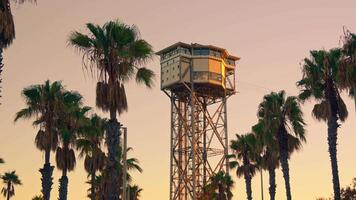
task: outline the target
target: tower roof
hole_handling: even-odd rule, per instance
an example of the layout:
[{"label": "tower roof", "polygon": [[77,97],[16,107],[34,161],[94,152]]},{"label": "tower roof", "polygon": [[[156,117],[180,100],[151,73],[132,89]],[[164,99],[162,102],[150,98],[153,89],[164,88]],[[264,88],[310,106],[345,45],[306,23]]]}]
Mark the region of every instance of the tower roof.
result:
[{"label": "tower roof", "polygon": [[155,53],[158,55],[161,55],[165,53],[169,52],[172,50],[177,48],[178,47],[193,48],[193,49],[206,48],[214,50],[219,51],[225,54],[227,58],[237,61],[238,60],[240,60],[240,58],[236,56],[230,55],[226,49],[222,48],[212,45],[204,45],[196,43],[189,44],[187,43],[182,42],[178,42],[165,48]]}]

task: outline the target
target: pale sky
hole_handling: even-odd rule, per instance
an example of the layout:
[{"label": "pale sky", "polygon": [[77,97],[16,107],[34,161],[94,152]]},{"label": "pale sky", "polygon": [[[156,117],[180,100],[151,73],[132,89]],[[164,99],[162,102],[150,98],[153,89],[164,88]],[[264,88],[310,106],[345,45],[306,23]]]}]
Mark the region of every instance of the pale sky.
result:
[{"label": "pale sky", "polygon": [[[13,118],[15,113],[24,106],[20,93],[23,88],[32,84],[42,83],[46,80],[62,80],[67,89],[79,91],[85,98],[85,103],[89,106],[95,106],[95,81],[83,75],[80,55],[67,45],[67,39],[70,32],[74,30],[85,31],[84,25],[88,22],[102,24],[110,20],[119,19],[128,24],[135,24],[140,28],[142,37],[148,41],[157,51],[178,41],[217,45],[227,49],[231,54],[241,57],[237,70],[237,94],[228,101],[228,127],[230,139],[234,137],[235,133],[242,134],[248,132],[256,120],[257,107],[263,96],[271,91],[285,89],[289,95],[296,95],[298,91],[294,84],[301,78],[300,63],[310,50],[337,47],[345,26],[356,33],[356,2],[351,0],[338,1],[316,0],[283,1],[231,0],[210,1],[212,0],[179,1],[159,0],[132,0],[128,1],[116,0],[60,0],[38,0],[37,5],[27,4],[13,7],[17,35],[13,45],[4,52],[5,63],[2,104],[0,108],[0,157],[5,158],[6,164],[0,166],[0,172],[16,169],[24,185],[16,188],[15,200],[27,200],[40,193],[40,174],[37,170],[43,166],[43,154],[34,147],[34,139],[36,132],[30,121],[13,124]],[[158,75],[155,89],[147,90],[133,82],[127,88],[129,111],[119,118],[129,128],[129,145],[135,149],[131,155],[139,159],[144,170],[143,174],[135,174],[134,179],[144,189],[142,200],[168,200],[169,182],[169,129],[170,112],[169,99],[160,91]],[[315,120],[311,117],[312,101],[304,106],[305,117],[308,131],[307,142],[301,151],[291,156],[290,167],[291,185],[294,200],[313,200],[317,197],[332,195],[331,168],[327,150],[326,124]],[[338,153],[340,177],[342,186],[348,185],[356,174],[356,133],[354,105],[350,98],[345,96],[350,115],[348,119],[339,130]],[[69,173],[69,200],[85,199],[88,186],[82,160],[78,160],[76,171]],[[234,199],[245,199],[245,185],[243,179],[235,179]],[[281,171],[277,172],[277,200],[285,200],[285,193]],[[253,179],[253,199],[260,199],[259,176]],[[58,183],[60,172],[55,169],[52,199],[57,199]],[[158,74],[160,67],[157,57],[147,65]],[[265,198],[268,199],[268,177],[265,172]]]}]

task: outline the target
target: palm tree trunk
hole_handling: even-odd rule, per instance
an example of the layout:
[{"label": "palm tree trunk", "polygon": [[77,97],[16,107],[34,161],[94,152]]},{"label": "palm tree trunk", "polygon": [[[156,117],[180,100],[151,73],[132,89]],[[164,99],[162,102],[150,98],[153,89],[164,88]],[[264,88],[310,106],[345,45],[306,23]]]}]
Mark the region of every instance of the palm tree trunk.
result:
[{"label": "palm tree trunk", "polygon": [[95,195],[96,197],[95,192],[95,183],[96,185],[95,180],[95,172],[94,169],[91,173],[91,181],[90,179],[91,183],[91,186],[90,191],[91,189],[91,194],[90,196],[91,200],[95,200]]},{"label": "palm tree trunk", "polygon": [[288,156],[288,138],[286,133],[286,129],[282,123],[278,130],[278,137],[280,156],[280,161],[283,175],[285,183],[285,187],[287,200],[291,200],[292,199],[290,183],[289,169]]},{"label": "palm tree trunk", "polygon": [[66,174],[66,170],[63,170],[62,176],[59,180],[60,184],[59,189],[59,200],[67,200],[68,188],[68,178]]},{"label": "palm tree trunk", "polygon": [[12,183],[8,182],[7,187],[7,200],[10,200],[10,194],[11,188],[11,184]]},{"label": "palm tree trunk", "polygon": [[42,193],[44,198],[44,200],[50,200],[50,194],[52,187],[53,183],[53,179],[52,177],[54,166],[51,166],[50,163],[50,149],[49,149],[45,151],[45,163],[42,169],[39,170],[41,174],[42,178],[41,176]]},{"label": "palm tree trunk", "polygon": [[333,116],[328,120],[328,138],[329,154],[331,162],[332,172],[332,176],[334,195],[334,200],[340,200],[340,187],[338,171],[337,154],[337,127],[338,129],[337,117]]},{"label": "palm tree trunk", "polygon": [[354,87],[352,88],[354,97],[355,110],[356,112],[356,87]]},{"label": "palm tree trunk", "polygon": [[283,175],[285,183],[285,187],[286,191],[287,200],[291,200],[292,199],[291,192],[290,181],[289,170],[288,155],[287,151],[283,151],[281,152],[280,153],[280,159]]},{"label": "palm tree trunk", "polygon": [[[3,66],[4,68],[3,59],[3,46],[1,40],[0,42],[0,98],[3,96],[1,95],[2,89],[2,85],[1,87],[2,82],[2,78],[1,74],[2,76]],[[1,106],[1,101],[0,104]]]},{"label": "palm tree trunk", "polygon": [[119,198],[118,181],[118,174],[117,167],[118,163],[117,159],[118,149],[120,142],[120,131],[119,133],[120,125],[116,118],[116,110],[117,109],[114,108],[110,109],[110,118],[111,118],[108,123],[107,130],[107,137],[106,137],[108,149],[108,162],[106,172],[107,172],[106,177],[107,175],[108,185],[107,190],[108,200],[118,200]]},{"label": "palm tree trunk", "polygon": [[226,199],[227,200],[231,200],[230,191],[231,190],[227,187],[225,191],[226,195],[225,193]]},{"label": "palm tree trunk", "polygon": [[263,188],[264,190],[263,183],[263,172],[262,168],[260,168],[260,172],[261,184],[261,196],[262,200],[264,200],[264,191]]},{"label": "palm tree trunk", "polygon": [[218,200],[225,200],[223,199],[224,193],[224,191],[221,182],[218,187]]},{"label": "palm tree trunk", "polygon": [[331,114],[329,118],[327,123],[328,127],[328,138],[327,136],[328,144],[329,154],[331,162],[332,173],[332,177],[334,194],[334,200],[339,200],[341,199],[340,194],[340,187],[338,170],[337,155],[337,129],[339,125],[337,124],[338,118],[337,114],[338,112],[338,100],[336,94],[335,86],[332,84],[332,81],[329,81],[328,90],[326,91],[326,95],[330,104],[331,112]]},{"label": "palm tree trunk", "polygon": [[[121,169],[119,173],[118,171],[118,179],[117,184],[118,184],[117,186],[119,195],[119,199],[123,199],[123,189],[124,191],[123,182],[123,173]],[[126,189],[126,194],[127,192],[127,187]]]},{"label": "palm tree trunk", "polygon": [[245,174],[244,177],[245,177],[246,191],[247,196],[247,200],[252,200],[252,194],[251,179],[251,175],[249,174]]},{"label": "palm tree trunk", "polygon": [[269,188],[270,200],[275,200],[276,188],[275,176],[276,176],[275,172],[275,168],[271,167],[270,166],[268,170],[269,174],[269,186],[270,184]]}]

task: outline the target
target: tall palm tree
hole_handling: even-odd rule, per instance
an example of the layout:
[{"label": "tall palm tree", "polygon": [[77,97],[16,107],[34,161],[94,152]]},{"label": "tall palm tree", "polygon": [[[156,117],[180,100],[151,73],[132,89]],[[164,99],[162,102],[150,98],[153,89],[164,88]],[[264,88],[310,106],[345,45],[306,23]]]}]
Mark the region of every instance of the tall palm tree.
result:
[{"label": "tall palm tree", "polygon": [[243,176],[245,180],[247,197],[248,200],[252,200],[252,192],[251,181],[256,172],[257,166],[255,162],[256,156],[255,152],[256,144],[256,139],[254,135],[250,133],[245,135],[240,135],[236,134],[236,140],[232,140],[230,146],[234,153],[231,157],[236,159],[230,162],[230,167],[233,168],[237,168],[236,173],[238,177],[242,177]]},{"label": "tall palm tree", "polygon": [[317,102],[312,110],[312,114],[317,120],[321,120],[327,122],[328,128],[328,137],[327,135],[329,154],[331,162],[333,187],[335,200],[340,200],[340,184],[338,171],[337,154],[337,139],[338,135],[337,131],[340,126],[338,122],[339,120],[342,122],[346,120],[348,113],[346,106],[340,94],[341,83],[340,82],[342,73],[340,73],[340,63],[342,56],[340,49],[332,49],[328,51],[324,50],[315,50],[310,52],[310,58],[305,58],[303,68],[303,77],[297,84],[301,90],[299,97],[303,101],[314,98]]},{"label": "tall palm tree", "polygon": [[57,147],[56,154],[56,162],[58,169],[62,170],[62,175],[58,182],[60,182],[59,189],[59,200],[67,200],[68,188],[68,180],[67,173],[74,170],[76,163],[76,159],[73,147],[75,146],[76,137],[79,132],[83,131],[84,127],[89,123],[86,115],[90,108],[86,107],[81,108],[81,103],[82,97],[77,93],[76,98],[72,98],[71,102],[66,105],[66,110],[61,114],[59,125],[61,146]]},{"label": "tall palm tree", "polygon": [[13,18],[11,11],[10,1],[8,0],[0,0],[0,97],[1,99],[1,95],[2,87],[1,88],[2,79],[1,75],[3,70],[4,65],[3,62],[3,50],[7,48],[7,47],[11,45],[15,37],[15,30]]},{"label": "tall palm tree", "polygon": [[273,92],[269,94],[264,96],[262,103],[260,103],[258,110],[258,116],[259,120],[263,122],[264,129],[272,133],[275,140],[277,141],[279,153],[279,159],[282,169],[283,175],[285,182],[286,194],[287,200],[291,200],[292,198],[291,190],[290,186],[289,165],[288,160],[290,157],[290,153],[301,148],[301,143],[306,141],[304,128],[305,124],[302,111],[299,103],[297,98],[293,96],[285,97],[285,91],[281,91],[277,93]]},{"label": "tall palm tree", "polygon": [[87,35],[79,32],[74,32],[70,35],[69,44],[74,47],[82,53],[84,57],[83,62],[85,69],[89,69],[98,79],[96,91],[96,105],[105,112],[110,112],[110,118],[107,128],[108,162],[106,171],[110,174],[107,194],[110,200],[118,200],[117,184],[118,176],[117,171],[115,168],[118,162],[115,158],[117,154],[117,147],[120,143],[120,125],[117,119],[117,113],[120,114],[127,110],[127,99],[124,85],[135,76],[138,83],[144,83],[148,88],[152,87],[154,74],[152,70],[140,66],[153,57],[153,51],[151,45],[141,38],[138,29],[134,26],[129,26],[118,21],[111,21],[101,26],[90,23],[87,24],[87,29],[91,32]]},{"label": "tall palm tree", "polygon": [[340,84],[342,89],[345,89],[349,91],[349,93],[350,97],[354,98],[355,106],[355,110],[356,108],[356,34],[350,32],[349,30],[345,31],[343,44],[342,51],[343,56],[339,71],[340,73]]},{"label": "tall palm tree", "polygon": [[57,123],[59,117],[59,113],[63,110],[65,102],[71,96],[70,92],[66,91],[60,82],[56,81],[52,83],[48,80],[44,84],[32,85],[23,89],[22,94],[26,107],[17,112],[15,118],[15,122],[21,119],[29,119],[34,118],[33,124],[39,127],[35,140],[35,144],[37,148],[45,153],[45,160],[43,168],[39,170],[42,176],[41,180],[42,182],[42,193],[45,200],[49,200],[53,180],[52,176],[54,167],[50,163],[50,156],[51,150],[55,151],[58,145],[58,130]]},{"label": "tall palm tree", "polygon": [[260,160],[259,166],[261,169],[268,170],[269,176],[269,188],[270,200],[275,200],[276,188],[276,175],[275,171],[279,166],[279,155],[278,144],[273,134],[270,130],[265,129],[265,127],[262,120],[259,120],[259,121],[256,125],[252,127],[253,132],[256,136],[261,155]]},{"label": "tall palm tree", "polygon": [[15,171],[11,171],[13,172],[7,172],[0,178],[3,180],[4,186],[1,191],[1,192],[6,199],[8,200],[13,196],[15,195],[15,188],[14,186],[18,185],[22,185],[22,183]]},{"label": "tall palm tree", "polygon": [[141,192],[144,190],[137,185],[129,185],[129,194],[130,198],[128,199],[133,200],[139,200],[140,195],[141,197]]},{"label": "tall palm tree", "polygon": [[[10,0],[0,0],[0,99],[1,97],[2,88],[1,85],[2,81],[2,77],[1,77],[4,65],[3,62],[3,50],[10,46],[15,38],[15,27],[12,12],[11,14],[11,9]],[[27,0],[15,0],[16,3],[23,3]],[[35,2],[35,0],[28,0],[26,1],[31,1]]]},{"label": "tall palm tree", "polygon": [[91,115],[90,122],[88,126],[84,128],[83,132],[79,134],[80,137],[76,141],[76,148],[80,151],[79,156],[84,157],[85,155],[84,166],[85,170],[87,171],[90,177],[90,199],[95,200],[95,196],[96,172],[102,170],[104,166],[105,156],[104,152],[100,149],[103,142],[105,129],[106,119],[102,119],[97,115]]}]

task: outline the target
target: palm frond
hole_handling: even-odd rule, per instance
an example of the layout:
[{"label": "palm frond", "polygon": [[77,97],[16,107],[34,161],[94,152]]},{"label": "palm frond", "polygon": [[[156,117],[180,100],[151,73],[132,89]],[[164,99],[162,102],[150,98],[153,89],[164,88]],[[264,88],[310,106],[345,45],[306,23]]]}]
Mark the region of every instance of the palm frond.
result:
[{"label": "palm frond", "polygon": [[148,88],[152,88],[154,85],[153,81],[155,76],[154,72],[152,70],[142,67],[137,70],[136,77],[136,81],[137,83],[141,83],[145,84]]},{"label": "palm frond", "polygon": [[15,29],[13,17],[11,10],[10,1],[6,0],[8,1],[2,1],[0,5],[0,36],[2,48],[6,48],[10,45],[11,45],[15,37]]},{"label": "palm frond", "polygon": [[326,101],[322,101],[322,102],[315,104],[313,109],[312,111],[313,117],[314,117],[319,120],[327,121],[329,116],[331,115],[331,109],[330,104]]}]

